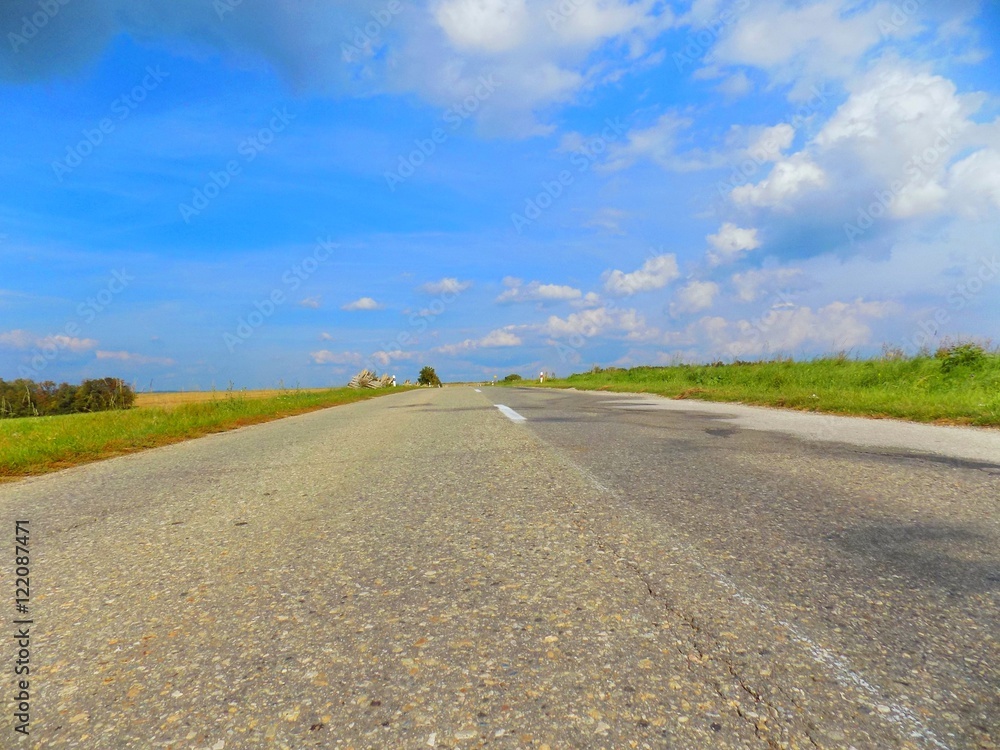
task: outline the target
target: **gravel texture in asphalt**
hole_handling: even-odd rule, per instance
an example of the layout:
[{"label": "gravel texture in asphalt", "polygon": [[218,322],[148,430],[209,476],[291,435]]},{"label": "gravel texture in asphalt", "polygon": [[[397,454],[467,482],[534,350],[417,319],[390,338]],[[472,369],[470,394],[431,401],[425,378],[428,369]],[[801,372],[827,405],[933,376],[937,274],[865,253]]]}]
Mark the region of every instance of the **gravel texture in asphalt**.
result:
[{"label": "gravel texture in asphalt", "polygon": [[[274,422],[0,486],[0,515],[11,536],[2,584],[14,588],[14,519],[31,519],[31,735],[16,735],[11,718],[0,729],[0,746],[52,748],[474,748],[995,747],[998,735],[999,475],[988,461],[807,441],[781,433],[742,429],[711,414],[644,408],[644,401],[547,391],[451,387],[405,393]],[[15,646],[10,638],[4,658],[6,717],[11,716]],[[493,404],[508,405],[528,421],[514,423]]]}]

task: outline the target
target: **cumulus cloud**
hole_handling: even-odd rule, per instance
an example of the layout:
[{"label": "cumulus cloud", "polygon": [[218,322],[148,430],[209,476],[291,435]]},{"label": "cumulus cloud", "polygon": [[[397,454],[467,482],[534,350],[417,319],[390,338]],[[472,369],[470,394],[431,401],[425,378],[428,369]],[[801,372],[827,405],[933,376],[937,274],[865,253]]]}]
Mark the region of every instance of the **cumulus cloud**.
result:
[{"label": "cumulus cloud", "polygon": [[420,354],[412,351],[397,350],[380,350],[375,352],[370,355],[369,359],[381,367],[387,367],[395,361],[406,361],[415,359]]},{"label": "cumulus cloud", "polygon": [[[973,119],[985,101],[983,93],[959,93],[954,81],[897,60],[887,60],[847,82],[849,95],[800,151],[780,158],[763,180],[733,188],[729,195],[737,207],[767,209],[787,213],[793,209],[804,219],[822,212],[824,218],[839,212],[847,222],[857,223],[885,216],[894,220],[921,219],[944,213],[982,218],[999,208],[995,163],[1000,150],[996,124],[979,124]],[[789,144],[790,134],[771,133]],[[806,197],[811,200],[808,210],[802,211]]]},{"label": "cumulus cloud", "polygon": [[793,143],[795,135],[795,128],[787,123],[780,123],[773,126],[763,128],[747,150],[747,155],[761,157],[767,160],[772,160],[774,156],[787,150]]},{"label": "cumulus cloud", "polygon": [[349,311],[369,311],[382,309],[382,306],[377,301],[370,297],[363,297],[346,304],[341,307],[342,310]]},{"label": "cumulus cloud", "polygon": [[702,311],[711,307],[719,290],[719,286],[713,282],[705,282],[694,280],[678,290],[673,301],[670,305],[669,309],[672,316],[676,317],[684,314]]},{"label": "cumulus cloud", "polygon": [[458,294],[470,288],[474,282],[470,281],[461,281],[454,277],[445,277],[438,281],[425,283],[420,287],[420,291],[425,293],[434,295],[447,294]]},{"label": "cumulus cloud", "polygon": [[518,346],[522,344],[522,339],[511,330],[505,329],[499,329],[492,331],[482,338],[479,342],[479,347],[497,347]]},{"label": "cumulus cloud", "polygon": [[33,348],[67,350],[78,353],[88,351],[97,347],[98,341],[94,339],[73,337],[62,334],[47,335],[40,337],[22,329],[16,329],[0,333],[0,346],[4,346],[17,349],[28,349]]},{"label": "cumulus cloud", "polygon": [[36,342],[36,337],[32,334],[22,329],[16,329],[6,332],[0,332],[0,345],[18,349],[24,349],[29,348]]},{"label": "cumulus cloud", "polygon": [[545,302],[554,302],[576,300],[582,297],[582,291],[568,285],[546,284],[537,281],[533,281],[525,285],[518,279],[511,277],[505,277],[504,283],[508,288],[497,297],[496,301],[500,303]]},{"label": "cumulus cloud", "polygon": [[[877,2],[862,10],[839,0],[820,0],[808,3],[791,3],[784,0],[758,0],[735,14],[735,20],[711,50],[710,61],[715,66],[751,66],[766,71],[774,83],[793,84],[792,97],[802,98],[817,81],[843,79],[849,77],[868,53],[883,42],[883,31],[878,23],[891,17],[893,10],[891,2]],[[907,32],[905,25],[897,29],[889,28],[887,35]]]},{"label": "cumulus cloud", "polygon": [[756,320],[741,319],[732,321],[719,316],[701,318],[673,341],[698,342],[716,356],[740,357],[770,355],[795,352],[810,348],[826,353],[830,353],[870,344],[872,338],[871,321],[886,316],[898,310],[894,303],[859,300],[851,302],[836,301],[818,309],[781,303]]},{"label": "cumulus cloud", "polygon": [[595,292],[587,292],[583,297],[570,303],[575,307],[582,308],[587,308],[598,307],[604,305],[604,301],[601,296],[601,295]]},{"label": "cumulus cloud", "polygon": [[299,307],[300,306],[312,309],[319,309],[321,306],[321,298],[320,294],[315,296],[309,297],[303,299],[299,301]]},{"label": "cumulus cloud", "polygon": [[641,268],[633,272],[627,273],[620,270],[612,270],[604,275],[604,288],[609,293],[622,296],[627,296],[642,292],[652,291],[662,288],[680,276],[675,254],[665,254],[649,258]]},{"label": "cumulus cloud", "polygon": [[434,11],[434,18],[456,48],[471,51],[500,52],[509,50],[522,44],[527,36],[529,16],[525,0],[444,0],[438,3]]},{"label": "cumulus cloud", "polygon": [[152,357],[126,351],[111,351],[99,350],[95,353],[97,360],[114,360],[126,362],[137,365],[149,365],[170,366],[176,364],[172,358]]},{"label": "cumulus cloud", "polygon": [[715,266],[734,261],[747,252],[760,247],[756,228],[741,228],[730,222],[725,222],[716,234],[710,235],[706,238],[713,249],[707,255],[710,264]]},{"label": "cumulus cloud", "polygon": [[437,347],[434,351],[444,354],[453,355],[482,348],[494,348],[520,346],[523,342],[521,338],[515,331],[515,326],[509,326],[491,331],[479,339],[466,339],[461,342]]},{"label": "cumulus cloud", "polygon": [[602,335],[619,335],[631,340],[639,340],[655,337],[658,332],[647,325],[644,317],[634,309],[622,309],[606,306],[573,313],[564,318],[550,316],[544,325],[540,327],[541,332],[556,339],[577,337],[590,338]]},{"label": "cumulus cloud", "polygon": [[790,201],[808,190],[822,187],[827,184],[826,174],[820,167],[803,154],[798,154],[788,159],[781,160],[774,165],[766,178],[757,183],[737,186],[731,191],[730,196],[737,205],[774,208],[783,210],[790,208]]},{"label": "cumulus cloud", "polygon": [[801,288],[807,278],[801,269],[793,268],[780,268],[778,269],[768,269],[752,270],[732,275],[731,281],[737,292],[738,298],[744,302],[754,302],[763,294],[786,288]]},{"label": "cumulus cloud", "polygon": [[948,178],[948,187],[958,211],[968,217],[978,219],[1000,210],[1000,151],[990,148],[980,150],[957,162],[950,168]]},{"label": "cumulus cloud", "polygon": [[[567,11],[552,3],[521,0],[440,0],[398,4],[399,14],[390,13],[384,0],[340,0],[336,3],[307,0],[292,3],[267,0],[208,3],[198,0],[92,0],[86,3],[60,3],[58,11],[29,43],[13,50],[7,40],[0,54],[0,78],[32,80],[73,72],[97,58],[112,40],[126,34],[149,43],[171,43],[177,53],[198,56],[212,50],[242,65],[264,61],[296,91],[414,94],[445,108],[475,94],[483,79],[493,75],[500,86],[481,100],[476,116],[486,128],[518,134],[546,133],[550,128],[536,120],[535,113],[554,104],[569,102],[578,94],[640,63],[651,40],[673,25],[673,13],[657,0],[575,0]],[[0,29],[21,30],[23,19],[39,11],[38,0],[8,0],[0,10]],[[611,40],[630,50],[627,59],[594,65],[590,56]],[[375,34],[357,31],[373,27]]]},{"label": "cumulus cloud", "polygon": [[725,78],[715,89],[725,95],[732,97],[742,97],[749,93],[753,90],[753,83],[742,69],[736,73]]}]

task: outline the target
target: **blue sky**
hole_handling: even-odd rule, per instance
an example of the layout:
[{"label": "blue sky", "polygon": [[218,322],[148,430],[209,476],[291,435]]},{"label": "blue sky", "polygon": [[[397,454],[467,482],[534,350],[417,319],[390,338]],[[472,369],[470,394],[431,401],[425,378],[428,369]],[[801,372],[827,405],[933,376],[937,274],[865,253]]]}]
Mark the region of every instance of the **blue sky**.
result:
[{"label": "blue sky", "polygon": [[1000,338],[1000,14],[995,3],[799,1],[453,0],[326,3],[310,0],[16,0],[0,9],[0,163],[4,176],[0,194],[0,377],[59,381],[113,375],[156,389],[339,385],[364,366],[410,379],[427,363],[449,381],[682,361],[879,352],[885,344],[911,353],[950,337]]}]

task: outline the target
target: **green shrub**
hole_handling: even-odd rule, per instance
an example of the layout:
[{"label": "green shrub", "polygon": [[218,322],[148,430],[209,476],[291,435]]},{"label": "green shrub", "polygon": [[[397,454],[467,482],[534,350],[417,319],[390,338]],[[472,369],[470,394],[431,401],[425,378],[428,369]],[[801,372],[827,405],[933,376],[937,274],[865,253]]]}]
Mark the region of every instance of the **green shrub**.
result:
[{"label": "green shrub", "polygon": [[978,368],[985,364],[987,357],[985,348],[978,344],[969,342],[940,347],[934,356],[941,361],[941,372],[948,373],[959,367]]}]

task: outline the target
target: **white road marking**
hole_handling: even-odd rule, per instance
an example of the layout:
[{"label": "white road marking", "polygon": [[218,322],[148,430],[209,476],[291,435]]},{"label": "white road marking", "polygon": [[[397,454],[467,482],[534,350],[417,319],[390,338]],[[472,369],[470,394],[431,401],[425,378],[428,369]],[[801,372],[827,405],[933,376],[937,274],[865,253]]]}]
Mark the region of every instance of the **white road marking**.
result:
[{"label": "white road marking", "polygon": [[[678,540],[675,550],[684,552],[693,564],[729,591],[731,596],[742,604],[757,611],[763,616],[786,630],[790,637],[809,652],[815,662],[824,667],[839,684],[853,687],[861,693],[867,693],[874,703],[883,703],[889,707],[889,714],[879,714],[884,719],[893,724],[903,733],[913,739],[921,740],[924,746],[932,746],[941,750],[952,750],[931,729],[920,720],[915,710],[901,700],[886,700],[887,691],[877,684],[869,681],[854,669],[846,657],[835,654],[817,643],[791,623],[785,620],[774,608],[746,593],[728,576],[701,563],[697,549]],[[598,481],[592,473],[560,451],[554,451],[567,464],[572,467],[590,483],[601,491],[617,498],[623,497],[619,491],[608,487]]]},{"label": "white road marking", "polygon": [[476,391],[474,392],[481,393],[481,390],[477,388],[473,390]]},{"label": "white road marking", "polygon": [[513,422],[525,422],[526,418],[519,414],[511,408],[504,405],[496,405],[499,410]]}]

